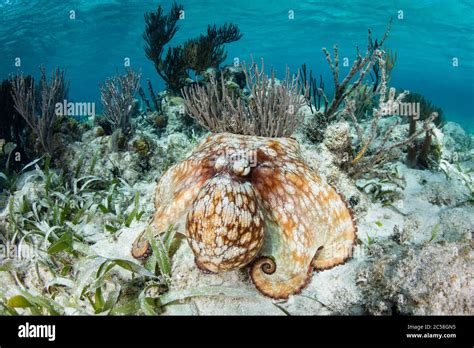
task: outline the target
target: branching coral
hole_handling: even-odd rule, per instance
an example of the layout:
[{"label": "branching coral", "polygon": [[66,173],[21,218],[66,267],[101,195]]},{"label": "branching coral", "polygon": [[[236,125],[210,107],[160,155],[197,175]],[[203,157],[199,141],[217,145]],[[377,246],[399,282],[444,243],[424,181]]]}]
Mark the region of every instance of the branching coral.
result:
[{"label": "branching coral", "polygon": [[273,137],[290,136],[301,121],[298,111],[305,103],[305,99],[300,93],[302,89],[298,76],[291,76],[287,68],[285,80],[278,83],[272,70],[269,77],[264,71],[264,64],[262,59],[262,65],[260,69],[257,64],[253,63],[250,68],[244,67],[244,71],[250,94],[247,98],[242,98],[227,88],[223,78],[218,82],[216,78],[211,78],[210,82],[203,86],[196,84],[190,87],[183,88],[182,92],[187,110],[199,123],[212,132],[230,132],[235,134],[254,135]]},{"label": "branching coral", "polygon": [[43,152],[52,157],[58,145],[55,139],[55,130],[62,116],[55,112],[56,103],[61,102],[66,98],[68,88],[68,84],[65,79],[65,74],[63,70],[57,69],[52,75],[50,83],[47,79],[45,68],[41,67],[41,76],[39,85],[40,93],[40,100],[36,100],[36,88],[33,79],[19,75],[12,79],[13,89],[12,95],[14,100],[16,110],[21,115],[32,130],[36,137],[37,142],[41,145]]},{"label": "branching coral", "polygon": [[[15,108],[15,104],[12,95],[13,83],[8,79],[0,83],[0,138],[6,143],[11,142],[16,143],[18,147],[22,147],[24,140],[23,133],[25,128],[27,128],[24,118],[19,115]],[[26,84],[31,85],[31,76],[26,76]]]},{"label": "branching coral", "polygon": [[[322,82],[319,88],[311,72],[307,80],[306,65],[303,65],[303,81],[309,90],[309,96],[308,103],[313,111],[311,104],[315,104],[315,114],[305,131],[310,140],[318,142],[323,140],[325,130],[328,124],[347,116],[352,121],[357,137],[355,155],[349,153],[349,173],[356,176],[361,174],[384,162],[392,156],[395,149],[403,148],[409,146],[408,155],[408,163],[424,163],[431,145],[431,123],[438,118],[437,110],[426,102],[422,105],[423,125],[420,130],[416,130],[416,121],[421,115],[411,115],[411,122],[410,131],[406,139],[392,143],[391,137],[395,128],[399,125],[399,120],[389,126],[387,130],[381,134],[379,124],[382,117],[395,114],[402,107],[409,92],[405,91],[397,96],[394,88],[387,89],[387,84],[397,58],[396,54],[389,50],[385,52],[382,47],[389,34],[392,21],[390,21],[381,40],[372,41],[371,30],[368,31],[368,42],[366,54],[362,56],[357,48],[357,57],[345,78],[340,83],[339,72],[339,61],[338,46],[334,45],[334,53],[332,57],[326,48],[322,48],[332,72],[334,83],[334,96],[331,101],[327,98]],[[424,141],[419,147],[415,146],[416,138],[425,133]],[[371,116],[370,125],[366,129],[359,123]],[[368,83],[365,78],[370,75],[373,83]],[[324,104],[324,109],[320,106],[321,98]],[[421,100],[413,97],[408,100]],[[373,145],[377,139],[377,148]],[[411,110],[411,103],[407,109]]]},{"label": "branching coral", "polygon": [[174,36],[178,28],[177,24],[184,12],[183,6],[173,3],[172,7],[169,14],[165,15],[160,5],[155,12],[145,14],[145,19],[146,27],[143,36],[146,42],[145,52],[147,57],[153,62],[157,71],[160,76],[166,83],[168,90],[173,93],[179,93],[189,76],[189,70],[193,70],[198,75],[205,71],[208,67],[213,67],[217,68],[226,58],[226,53],[224,50],[224,44],[239,40],[242,36],[237,26],[233,24],[225,24],[219,27],[209,25],[207,29],[207,34],[187,41],[182,45],[174,47],[169,47],[164,57],[165,46],[169,43]]},{"label": "branching coral", "polygon": [[128,69],[125,75],[120,75],[109,79],[100,87],[101,93],[101,98],[104,109],[104,118],[110,125],[114,135],[119,138],[126,135],[130,132],[130,118],[133,111],[133,106],[134,96],[138,90],[141,74],[136,72],[132,69]]},{"label": "branching coral", "polygon": [[[334,44],[334,54],[333,59],[327,49],[322,48],[331,69],[334,81],[335,90],[333,98],[330,103],[324,94],[325,106],[324,115],[329,121],[337,117],[341,105],[347,96],[351,94],[363,81],[369,71],[377,60],[377,54],[381,50],[373,50],[372,45],[371,31],[369,28],[368,33],[368,46],[365,56],[361,56],[359,49],[357,49],[357,56],[349,72],[341,83],[339,80],[339,61],[338,46]],[[383,37],[377,47],[382,47],[390,32],[392,20],[390,21]],[[359,72],[359,76],[350,86],[350,83]]]},{"label": "branching coral", "polygon": [[[311,79],[311,74],[308,82],[309,96],[313,96],[312,100],[308,100],[309,104],[317,99],[317,103],[316,111],[307,128],[306,133],[310,140],[317,142],[322,141],[324,131],[328,124],[343,116],[344,112],[343,104],[345,99],[359,89],[365,82],[365,78],[370,75],[370,71],[378,61],[375,54],[382,51],[379,49],[374,49],[374,45],[370,28],[368,31],[367,49],[364,57],[358,49],[356,58],[349,71],[342,81],[340,81],[340,74],[338,45],[333,45],[333,57],[326,48],[322,49],[332,73],[334,84],[334,96],[330,100],[326,94],[322,78],[318,88],[315,79]],[[382,47],[390,32],[392,22],[390,19],[386,30],[380,42],[376,41],[377,48]],[[321,98],[325,107],[321,111]]]},{"label": "branching coral", "polygon": [[[387,80],[389,80],[393,69],[397,59],[397,54],[390,49],[386,49],[384,53],[385,68],[386,72]],[[373,89],[372,87],[373,92],[376,92],[379,86],[380,80],[380,67],[377,60],[373,63],[372,69],[373,73],[369,74],[373,83]],[[383,42],[379,43],[377,39],[373,42],[369,37],[369,48],[373,54],[376,50],[383,50],[382,46]]]},{"label": "branching coral", "polygon": [[307,105],[309,106],[312,113],[319,112],[321,108],[322,95],[324,90],[324,83],[321,74],[319,77],[319,85],[317,78],[313,76],[313,72],[311,69],[309,72],[309,77],[308,75],[307,68],[306,64],[302,64],[300,71],[301,84],[307,88],[308,92]]},{"label": "branching coral", "polygon": [[[345,106],[344,113],[349,116],[355,128],[357,136],[357,141],[359,149],[357,153],[351,162],[350,174],[356,176],[365,172],[389,159],[394,149],[405,147],[413,144],[417,137],[424,132],[428,132],[431,126],[431,122],[438,116],[434,112],[429,118],[425,119],[421,130],[410,132],[407,138],[401,141],[387,145],[394,130],[399,124],[398,120],[389,127],[382,136],[379,132],[379,124],[382,117],[393,114],[393,110],[397,109],[402,104],[404,99],[410,92],[405,91],[397,96],[395,88],[390,88],[387,95],[387,78],[383,51],[377,50],[375,54],[381,73],[381,83],[380,87],[378,108],[374,109],[370,126],[367,131],[361,126],[355,113],[356,107],[356,101],[348,96],[345,100]],[[370,147],[378,137],[379,143],[376,149],[369,154]]]},{"label": "branching coral", "polygon": [[[163,99],[160,95],[156,95],[154,91],[150,80],[148,78],[147,80],[147,84],[151,99],[154,107],[154,111],[156,111],[160,113],[161,114],[163,112],[162,107],[162,101]],[[146,107],[146,112],[151,112],[152,108],[149,99],[146,97],[145,93],[141,87],[137,90],[140,96]]]},{"label": "branching coral", "polygon": [[373,110],[376,105],[376,100],[377,93],[373,89],[373,85],[366,83],[364,83],[359,85],[356,89],[355,88],[349,96],[348,94],[348,98],[354,101],[354,106],[355,108],[354,113],[358,120],[366,119],[372,116]]},{"label": "branching coral", "polygon": [[227,55],[223,46],[224,44],[239,40],[242,36],[237,26],[231,23],[229,24],[225,23],[222,27],[217,27],[214,25],[209,25],[207,29],[207,35],[202,35],[198,38],[189,40],[184,44],[184,48],[188,62],[189,68],[193,69],[196,73],[201,74],[208,68],[213,67],[218,68],[222,62],[226,59]]},{"label": "branching coral", "polygon": [[[183,6],[173,3],[172,7],[168,15],[164,15],[162,7],[158,6],[157,11],[144,14],[146,26],[143,36],[146,42],[145,51],[147,58],[154,62],[157,72],[168,84],[172,83],[171,79],[171,75],[168,76],[172,67],[165,65],[162,59],[165,45],[169,43],[177,31],[177,22],[179,19],[181,11],[183,11]],[[173,50],[169,49],[167,55],[171,55]],[[169,63],[173,61],[166,61]]]},{"label": "branching coral", "polygon": [[[416,167],[423,168],[428,168],[430,164],[430,159],[429,159],[431,151],[433,132],[431,125],[427,127],[422,127],[425,132],[425,136],[421,144],[416,144],[416,142],[411,143],[408,149],[407,153],[406,162],[407,166],[412,168]],[[411,117],[410,121],[409,130],[409,136],[416,134],[420,134],[420,132],[417,132],[417,120],[421,118],[418,114],[417,117]],[[431,112],[431,117],[424,117],[425,122],[435,121],[440,117],[436,111]]]},{"label": "branching coral", "polygon": [[151,99],[151,103],[141,86],[138,90],[138,94],[139,94],[145,108],[145,113],[142,114],[146,123],[154,127],[156,131],[161,132],[166,129],[168,122],[168,118],[167,114],[163,110],[163,101],[167,101],[166,97],[166,92],[161,92],[158,94],[156,94],[151,83],[150,79],[147,79],[147,85],[149,93]]}]

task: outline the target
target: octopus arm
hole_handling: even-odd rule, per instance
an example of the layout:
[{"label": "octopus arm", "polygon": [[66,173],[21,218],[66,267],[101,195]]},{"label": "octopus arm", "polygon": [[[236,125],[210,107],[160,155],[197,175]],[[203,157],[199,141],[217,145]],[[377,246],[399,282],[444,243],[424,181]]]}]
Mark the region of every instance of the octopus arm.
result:
[{"label": "octopus arm", "polygon": [[332,211],[334,223],[331,226],[331,231],[323,247],[318,252],[313,261],[313,265],[316,270],[326,270],[338,265],[344,264],[348,258],[352,256],[353,248],[355,244],[357,230],[353,215],[344,198],[331,188],[329,193],[330,199],[337,203],[337,208]]},{"label": "octopus arm", "polygon": [[138,235],[132,247],[132,255],[136,258],[142,258],[147,257],[150,250],[150,246],[146,238],[145,232],[151,227],[154,236],[165,232],[172,223],[174,227],[179,233],[184,233],[186,215],[188,211],[199,191],[208,179],[213,175],[212,168],[206,160],[197,160],[190,158],[171,167],[167,171],[162,177],[157,185],[155,197],[155,205],[156,211],[148,227]]},{"label": "octopus arm", "polygon": [[323,181],[297,157],[283,160],[284,165],[278,168],[256,168],[253,175],[252,181],[260,195],[266,223],[265,239],[261,258],[254,263],[250,272],[253,281],[258,289],[264,294],[273,298],[287,298],[292,294],[299,293],[307,284],[310,280],[315,266],[325,268],[341,262],[342,254],[332,254],[334,245],[340,243],[353,245],[355,235],[355,228],[348,208],[334,189]]}]

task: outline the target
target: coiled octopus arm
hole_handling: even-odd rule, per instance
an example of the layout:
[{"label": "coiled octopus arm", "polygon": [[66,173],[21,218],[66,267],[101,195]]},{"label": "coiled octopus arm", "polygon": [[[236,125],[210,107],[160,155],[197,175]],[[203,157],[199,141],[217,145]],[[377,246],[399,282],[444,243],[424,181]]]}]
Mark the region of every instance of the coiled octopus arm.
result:
[{"label": "coiled octopus arm", "polygon": [[[252,180],[254,186],[261,196],[265,216],[266,228],[264,245],[261,253],[262,257],[253,264],[250,273],[252,279],[258,289],[267,296],[278,299],[285,299],[291,294],[299,293],[311,279],[313,269],[326,269],[342,263],[351,255],[355,237],[355,226],[350,211],[341,197],[331,186],[323,182],[299,157],[299,148],[291,149],[298,146],[289,139],[288,148],[273,143],[270,153],[279,160],[270,158],[253,171]],[[266,153],[261,153],[260,158],[265,157]],[[288,157],[288,153],[296,154]]]}]

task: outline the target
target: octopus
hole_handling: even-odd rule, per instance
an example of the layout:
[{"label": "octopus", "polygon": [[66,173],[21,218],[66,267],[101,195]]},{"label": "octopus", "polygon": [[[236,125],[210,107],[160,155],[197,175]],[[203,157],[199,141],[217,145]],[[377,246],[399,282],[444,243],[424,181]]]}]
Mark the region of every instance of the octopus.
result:
[{"label": "octopus", "polygon": [[[217,133],[205,139],[188,158],[169,168],[158,182],[155,197],[156,212],[149,223],[155,237],[173,225],[176,230],[184,234],[193,253],[197,267],[203,271],[215,273],[239,269],[248,266],[250,277],[258,290],[266,296],[276,299],[287,299],[290,295],[299,293],[310,281],[314,270],[324,270],[344,263],[351,256],[356,237],[356,228],[351,211],[340,194],[320,177],[303,159],[298,142],[292,138],[272,138],[224,133]],[[147,257],[152,250],[143,231],[132,245],[132,256],[138,259]]]}]

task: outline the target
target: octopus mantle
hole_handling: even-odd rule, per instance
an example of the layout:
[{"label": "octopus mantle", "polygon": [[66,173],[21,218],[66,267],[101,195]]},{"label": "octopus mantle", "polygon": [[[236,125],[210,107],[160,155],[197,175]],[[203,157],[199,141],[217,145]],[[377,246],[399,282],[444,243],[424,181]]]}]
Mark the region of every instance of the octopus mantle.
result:
[{"label": "octopus mantle", "polygon": [[[155,235],[165,231],[172,223],[179,232],[185,233],[199,269],[216,272],[238,269],[250,264],[250,276],[260,292],[272,298],[284,298],[301,291],[309,281],[314,269],[323,270],[344,263],[352,253],[356,230],[351,212],[339,194],[316,174],[303,160],[298,143],[293,138],[269,138],[221,133],[210,136],[198,146],[188,158],[170,168],[162,177],[157,186],[155,200],[156,211],[150,224]],[[133,244],[132,255],[136,258],[146,257],[151,250],[143,231]]]}]

